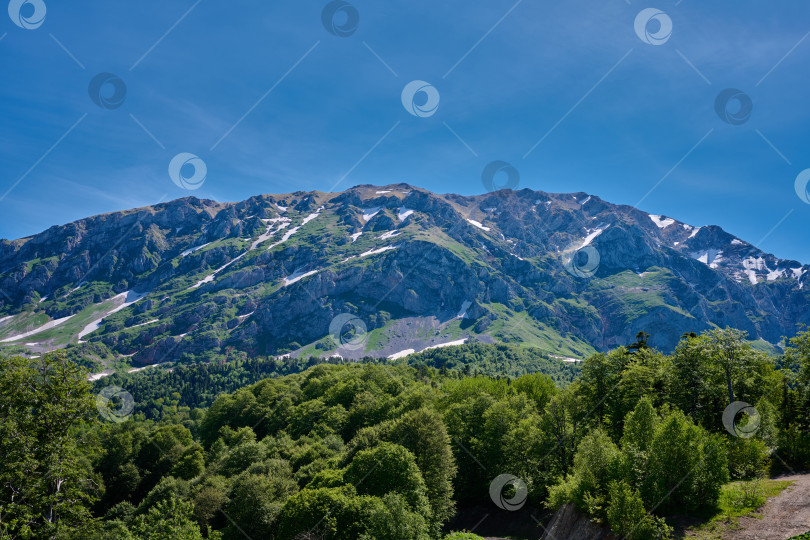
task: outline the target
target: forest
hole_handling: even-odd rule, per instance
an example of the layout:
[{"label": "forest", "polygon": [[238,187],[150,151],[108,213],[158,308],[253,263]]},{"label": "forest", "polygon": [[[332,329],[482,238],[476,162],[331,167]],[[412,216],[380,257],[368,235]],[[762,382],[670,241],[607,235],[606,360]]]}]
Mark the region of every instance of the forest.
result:
[{"label": "forest", "polygon": [[763,478],[781,471],[810,468],[810,330],[790,339],[783,355],[775,359],[752,347],[742,331],[718,328],[699,335],[685,334],[675,351],[668,355],[648,347],[642,333],[636,343],[587,358],[579,367],[519,347],[478,343],[413,355],[406,363],[377,360],[349,363],[313,359],[287,362],[259,361],[179,367],[170,372],[156,368],[89,382],[85,368],[60,350],[35,359],[0,356],[0,538],[129,539],[456,539],[480,537],[448,525],[459,510],[484,506],[501,513],[491,493],[493,482],[503,474],[520,480],[504,487],[500,502],[521,500],[545,517],[567,503],[625,539],[671,538],[677,515],[701,516],[719,505],[722,487],[732,480]]}]

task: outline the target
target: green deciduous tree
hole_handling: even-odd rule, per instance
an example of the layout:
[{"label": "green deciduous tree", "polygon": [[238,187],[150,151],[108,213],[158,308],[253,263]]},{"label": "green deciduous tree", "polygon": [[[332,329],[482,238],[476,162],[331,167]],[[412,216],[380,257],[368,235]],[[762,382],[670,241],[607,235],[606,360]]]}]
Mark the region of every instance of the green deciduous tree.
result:
[{"label": "green deciduous tree", "polygon": [[727,327],[728,328],[711,330],[707,333],[704,345],[704,352],[710,361],[720,368],[723,374],[727,389],[729,405],[735,401],[735,386],[741,377],[745,376],[747,371],[753,370],[760,359],[760,353],[754,351],[746,341],[747,332]]},{"label": "green deciduous tree", "polygon": [[193,515],[200,528],[204,530],[209,526],[216,517],[220,517],[220,512],[228,502],[228,498],[227,493],[229,488],[227,480],[221,476],[213,475],[206,478],[195,487],[195,493],[192,501],[194,506]]},{"label": "green deciduous tree", "polygon": [[559,392],[552,378],[542,373],[536,373],[519,377],[512,382],[512,386],[518,391],[526,395],[535,402],[538,410],[543,410],[552,397]]},{"label": "green deciduous tree", "polygon": [[695,425],[680,411],[674,411],[665,417],[657,428],[649,449],[645,479],[641,487],[642,496],[648,508],[667,510],[684,510],[691,511],[706,505],[711,506],[715,504],[719,496],[721,485],[729,480],[728,467],[725,446],[719,436],[710,434],[703,429]]},{"label": "green deciduous tree", "polygon": [[649,454],[651,449],[659,422],[658,415],[653,407],[650,399],[645,396],[627,416],[624,423],[624,430],[621,442],[624,459],[624,470],[623,475],[625,479],[632,487],[637,488],[643,484],[647,475]]},{"label": "green deciduous tree", "polygon": [[205,457],[202,449],[199,445],[189,446],[172,469],[172,474],[182,479],[190,480],[202,474],[205,469]]},{"label": "green deciduous tree", "polygon": [[607,520],[612,532],[628,540],[652,540],[669,538],[671,530],[662,520],[651,515],[645,510],[642,500],[637,490],[632,489],[625,481],[613,481],[609,488],[609,497],[610,501],[607,511]]},{"label": "green deciduous tree", "polygon": [[339,488],[327,488],[305,489],[286,500],[278,519],[278,528],[277,539],[282,540],[291,540],[301,538],[321,538],[331,540],[356,540],[368,531],[375,497],[359,497],[352,486],[344,486]]},{"label": "green deciduous tree", "polygon": [[717,411],[724,409],[727,396],[727,390],[713,383],[715,377],[715,368],[706,352],[706,337],[686,334],[676,348],[671,358],[670,385],[672,399],[672,403],[689,416],[698,424],[707,427],[716,423]]},{"label": "green deciduous tree", "polygon": [[411,507],[415,511],[424,516],[430,516],[430,507],[427,497],[425,484],[413,454],[405,448],[396,444],[384,442],[377,447],[359,452],[345,470],[344,481],[354,486],[360,494],[383,497],[388,493],[398,493]]},{"label": "green deciduous tree", "polygon": [[174,497],[159,502],[144,515],[138,518],[133,529],[134,536],[139,540],[204,540],[199,528],[193,519],[193,505],[189,502],[179,500]]},{"label": "green deciduous tree", "polygon": [[381,504],[375,505],[374,510],[371,514],[369,520],[368,532],[359,540],[399,540],[403,539],[422,540],[430,540],[430,536],[427,521],[423,515],[413,509],[401,495],[392,492],[384,495],[380,500]]},{"label": "green deciduous tree", "polygon": [[46,537],[86,525],[91,519],[88,506],[94,499],[99,480],[90,469],[88,460],[95,452],[81,427],[95,418],[96,410],[85,371],[66,358],[63,352],[54,352],[34,360],[18,357],[0,357],[0,468],[0,533],[23,537],[30,536]]},{"label": "green deciduous tree", "polygon": [[623,416],[621,409],[621,396],[618,390],[622,372],[627,364],[632,360],[632,356],[623,348],[619,348],[606,355],[601,353],[595,354],[585,360],[577,389],[582,397],[586,410],[591,411],[597,423],[601,425],[607,417],[620,420]]},{"label": "green deciduous tree", "polygon": [[243,538],[245,533],[252,538],[271,538],[275,528],[277,518],[286,500],[298,491],[298,485],[292,480],[291,471],[286,467],[273,466],[267,473],[259,474],[244,472],[235,478],[225,511],[228,518],[227,538]]},{"label": "green deciduous tree", "polygon": [[620,472],[621,456],[618,448],[603,428],[596,428],[583,438],[577,447],[572,472],[565,480],[550,490],[549,501],[551,506],[555,508],[567,502],[573,502],[582,510],[600,519],[604,519],[608,495],[608,488],[611,481],[618,479]]},{"label": "green deciduous tree", "polygon": [[423,408],[405,414],[392,425],[387,435],[388,439],[407,448],[414,456],[424,479],[431,508],[431,525],[436,534],[440,525],[453,515],[455,504],[453,497],[453,479],[456,474],[456,466],[450,446],[450,438],[440,414],[434,410]]}]

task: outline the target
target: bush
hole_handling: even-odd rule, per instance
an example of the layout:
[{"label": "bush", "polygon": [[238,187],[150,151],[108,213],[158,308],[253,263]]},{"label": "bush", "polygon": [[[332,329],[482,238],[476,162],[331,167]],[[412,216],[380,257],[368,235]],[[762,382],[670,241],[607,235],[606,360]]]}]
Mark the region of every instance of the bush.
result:
[{"label": "bush", "polygon": [[399,495],[391,493],[382,498],[359,495],[351,485],[338,488],[329,488],[305,489],[288,499],[285,503],[278,521],[278,540],[289,540],[307,538],[327,538],[331,540],[397,540],[401,538],[412,538],[416,540],[428,540],[428,527],[423,517],[415,513]]},{"label": "bush", "polygon": [[730,443],[728,447],[728,461],[729,471],[732,479],[746,479],[766,476],[770,468],[770,456],[769,449],[763,441],[757,438],[734,438]]},{"label": "bush", "polygon": [[669,538],[671,530],[663,521],[649,514],[645,509],[638,491],[631,488],[625,481],[611,483],[609,491],[610,502],[607,511],[607,519],[612,531],[619,536],[631,540],[651,540]]},{"label": "bush", "polygon": [[607,493],[610,482],[618,477],[621,458],[619,450],[603,429],[597,428],[583,438],[578,446],[574,459],[573,474],[550,490],[549,500],[551,508],[557,508],[567,502],[573,502],[579,509],[600,520],[605,517],[604,511],[607,503]]},{"label": "bush", "polygon": [[796,425],[792,425],[780,432],[779,439],[779,455],[788,462],[804,468],[810,467],[810,432],[806,432]]},{"label": "bush", "polygon": [[726,451],[718,436],[709,434],[703,429],[695,425],[680,412],[676,411],[667,416],[658,427],[650,447],[646,476],[641,488],[642,497],[648,505],[667,511],[692,511],[704,506],[712,506],[717,502],[722,484],[726,483],[729,477]]}]

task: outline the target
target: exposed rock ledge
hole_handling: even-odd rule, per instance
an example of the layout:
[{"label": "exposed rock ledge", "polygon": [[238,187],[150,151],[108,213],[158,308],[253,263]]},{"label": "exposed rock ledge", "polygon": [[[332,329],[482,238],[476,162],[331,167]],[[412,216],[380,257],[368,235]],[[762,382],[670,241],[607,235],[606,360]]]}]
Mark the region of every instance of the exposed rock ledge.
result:
[{"label": "exposed rock ledge", "polygon": [[540,540],[614,540],[618,538],[607,529],[599,526],[591,521],[584,515],[577,511],[573,504],[569,503],[559,508],[546,528],[546,531]]}]

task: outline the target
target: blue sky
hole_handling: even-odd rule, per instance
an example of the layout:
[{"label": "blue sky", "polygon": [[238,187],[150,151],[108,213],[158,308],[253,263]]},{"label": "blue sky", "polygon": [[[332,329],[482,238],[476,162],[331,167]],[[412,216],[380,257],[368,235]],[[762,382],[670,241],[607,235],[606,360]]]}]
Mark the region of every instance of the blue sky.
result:
[{"label": "blue sky", "polygon": [[[356,184],[406,182],[438,192],[482,193],[481,171],[493,160],[504,160],[520,171],[520,187],[555,192],[585,192],[694,224],[716,224],[780,257],[810,262],[810,208],[793,191],[797,174],[810,166],[810,104],[806,83],[810,78],[810,6],[794,1],[772,5],[751,1],[710,5],[692,0],[649,3],[636,0],[545,2],[534,0],[368,2],[351,0],[359,16],[358,30],[348,37],[333,36],[321,23],[325,1],[274,2],[238,0],[225,4],[211,0],[118,2],[42,0],[48,11],[37,29],[21,29],[7,16],[0,21],[0,125],[2,173],[0,180],[0,238],[18,238],[89,215],[140,206],[190,195],[224,201],[240,201],[254,194],[305,190],[341,190]],[[168,174],[169,161],[182,151],[201,157],[208,172],[202,188],[190,192],[175,185]],[[423,119],[409,114],[401,104],[401,90],[414,79],[429,82],[440,94],[439,108]],[[751,98],[754,113],[741,126],[724,123],[715,112],[715,97],[726,88],[738,88]],[[88,96],[88,83],[102,71],[116,75],[127,85],[123,105],[114,109],[99,108]],[[672,20],[672,36],[662,45],[645,44],[633,28],[637,13],[652,6]],[[35,6],[23,5],[23,16],[31,17]],[[652,20],[646,28],[654,34],[658,23]]]}]

